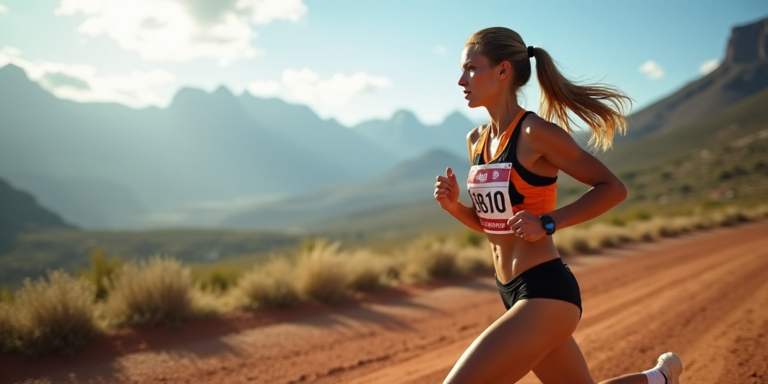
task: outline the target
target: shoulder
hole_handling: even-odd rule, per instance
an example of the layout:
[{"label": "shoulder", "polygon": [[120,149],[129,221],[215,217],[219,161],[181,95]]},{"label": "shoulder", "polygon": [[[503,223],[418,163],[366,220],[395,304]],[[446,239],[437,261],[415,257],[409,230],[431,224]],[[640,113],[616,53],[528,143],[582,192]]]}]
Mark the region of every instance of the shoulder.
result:
[{"label": "shoulder", "polygon": [[555,124],[546,120],[535,114],[528,115],[521,125],[522,131],[520,134],[525,136],[527,144],[536,151],[540,152],[544,152],[548,149],[558,148],[564,146],[568,146],[575,142],[571,135],[566,130]]},{"label": "shoulder", "polygon": [[468,151],[470,159],[471,164],[473,160],[472,157],[476,144],[479,140],[480,136],[482,132],[485,127],[481,125],[476,127],[469,131],[467,135],[467,143]]},{"label": "shoulder", "polygon": [[467,141],[468,145],[473,146],[477,143],[483,130],[485,129],[484,125],[479,126],[475,127],[467,133]]}]

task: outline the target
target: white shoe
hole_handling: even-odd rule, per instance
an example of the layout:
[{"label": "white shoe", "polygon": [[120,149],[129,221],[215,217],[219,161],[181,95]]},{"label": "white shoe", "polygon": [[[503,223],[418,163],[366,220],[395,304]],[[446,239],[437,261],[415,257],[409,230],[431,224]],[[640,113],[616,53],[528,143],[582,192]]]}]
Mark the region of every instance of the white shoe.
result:
[{"label": "white shoe", "polygon": [[679,356],[672,352],[668,352],[659,356],[657,365],[653,368],[662,372],[667,379],[667,384],[679,384],[679,377],[683,371],[683,365]]}]

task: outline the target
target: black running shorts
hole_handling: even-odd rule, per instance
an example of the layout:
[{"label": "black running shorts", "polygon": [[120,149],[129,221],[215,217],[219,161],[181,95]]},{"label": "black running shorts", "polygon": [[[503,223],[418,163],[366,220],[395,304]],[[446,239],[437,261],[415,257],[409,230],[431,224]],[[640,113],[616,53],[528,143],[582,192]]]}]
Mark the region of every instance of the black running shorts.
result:
[{"label": "black running shorts", "polygon": [[566,264],[562,262],[561,257],[539,264],[523,272],[504,285],[496,278],[497,285],[505,306],[509,310],[517,301],[525,299],[542,298],[556,299],[572,303],[582,311],[580,290],[575,277]]}]

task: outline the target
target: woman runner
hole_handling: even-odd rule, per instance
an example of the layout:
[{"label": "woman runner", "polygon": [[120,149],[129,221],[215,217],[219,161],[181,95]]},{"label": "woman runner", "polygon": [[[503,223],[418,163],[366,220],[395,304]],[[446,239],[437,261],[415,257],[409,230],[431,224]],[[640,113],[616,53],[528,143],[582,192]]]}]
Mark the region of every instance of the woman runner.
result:
[{"label": "woman runner", "polygon": [[[560,258],[551,237],[556,230],[575,225],[599,216],[625,199],[627,191],[621,181],[598,160],[579,146],[572,137],[571,113],[587,123],[591,130],[591,145],[604,150],[610,147],[615,133],[625,131],[624,107],[632,100],[616,88],[604,85],[576,85],[562,76],[548,53],[541,48],[526,47],[520,35],[510,29],[498,27],[479,30],[468,39],[462,54],[462,73],[458,84],[463,88],[469,107],[486,107],[491,123],[474,129],[466,137],[472,167],[467,184],[474,206],[468,207],[459,202],[460,188],[455,175],[448,167],[445,176],[438,176],[434,194],[441,207],[472,230],[486,233],[492,252],[498,287],[507,312],[492,324],[469,346],[445,379],[444,383],[514,383],[531,371],[544,383],[594,383],[584,358],[572,335],[582,315],[580,292],[574,276]],[[676,384],[683,369],[680,357],[669,352],[659,356],[657,365],[649,370],[603,381],[612,384]],[[592,188],[572,204],[555,209],[556,177],[560,170]],[[535,58],[538,79],[542,92],[540,117],[519,107],[517,93],[531,77],[531,58]]]}]

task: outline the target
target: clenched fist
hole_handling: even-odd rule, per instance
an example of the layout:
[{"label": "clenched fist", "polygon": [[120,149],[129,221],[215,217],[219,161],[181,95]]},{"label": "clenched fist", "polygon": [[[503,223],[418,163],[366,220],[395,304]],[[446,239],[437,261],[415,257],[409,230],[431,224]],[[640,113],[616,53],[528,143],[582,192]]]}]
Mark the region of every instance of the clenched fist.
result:
[{"label": "clenched fist", "polygon": [[439,203],[442,209],[447,210],[459,203],[460,190],[455,175],[449,166],[446,170],[446,176],[437,176],[437,181],[435,185],[434,197]]},{"label": "clenched fist", "polygon": [[508,223],[516,235],[525,240],[531,242],[538,241],[546,235],[546,230],[544,229],[540,218],[525,210],[521,210],[513,215],[508,221]]}]

